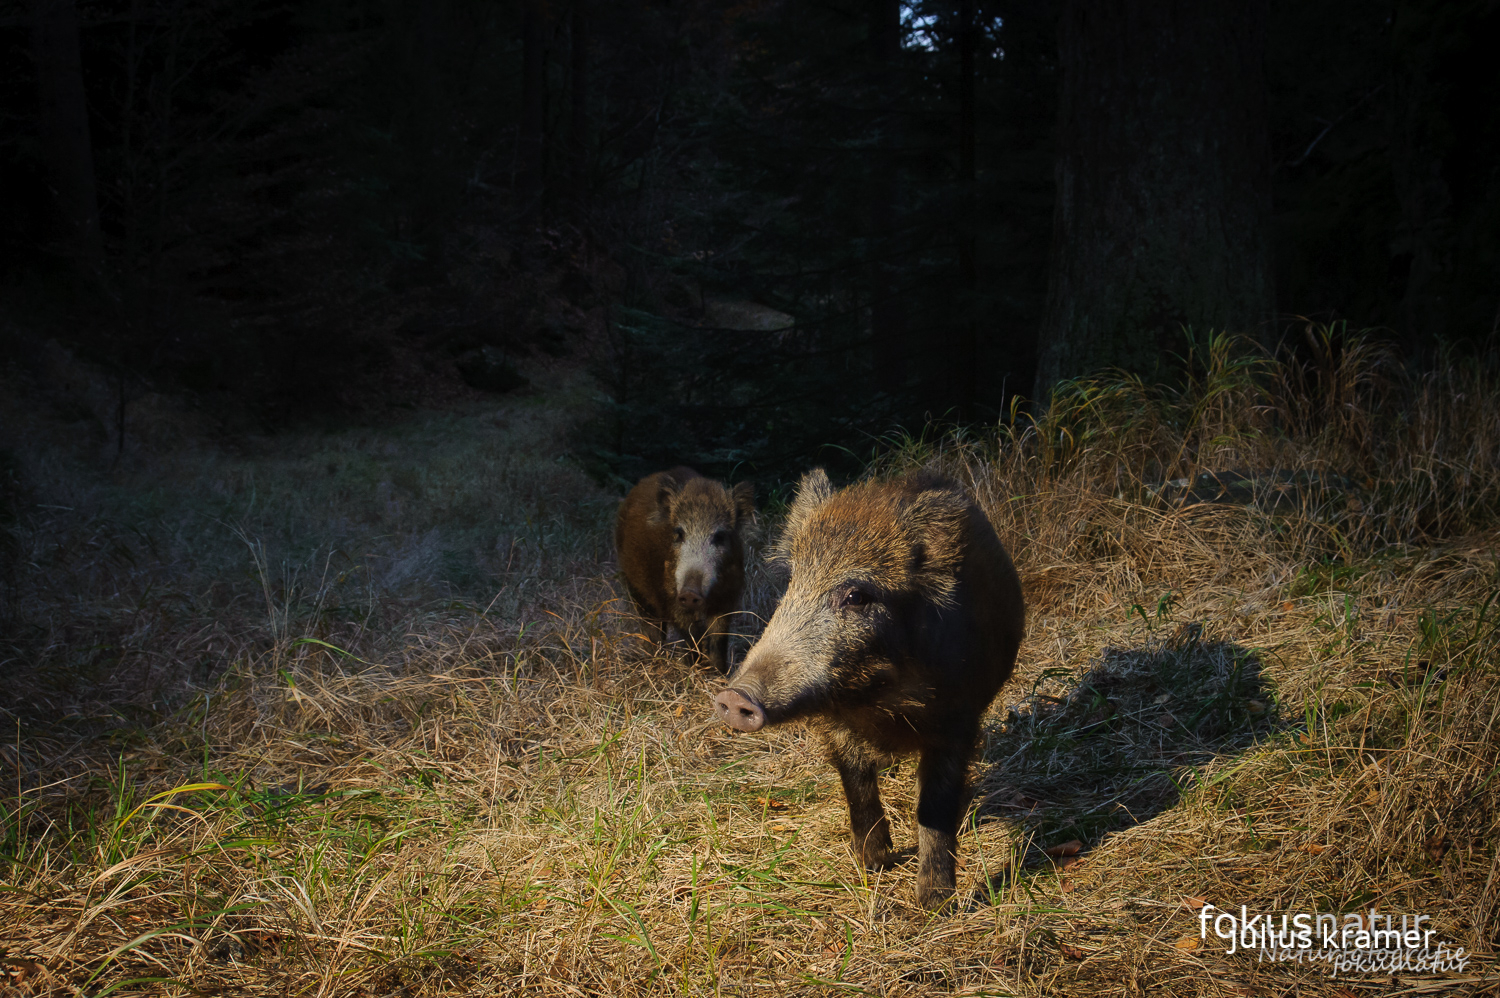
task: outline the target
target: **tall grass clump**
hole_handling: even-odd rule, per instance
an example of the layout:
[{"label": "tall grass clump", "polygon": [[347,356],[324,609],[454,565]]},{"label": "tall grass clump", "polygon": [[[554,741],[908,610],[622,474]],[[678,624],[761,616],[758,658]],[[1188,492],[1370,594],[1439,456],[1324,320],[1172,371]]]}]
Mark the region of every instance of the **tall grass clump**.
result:
[{"label": "tall grass clump", "polygon": [[1132,542],[1121,518],[1145,522],[1193,508],[1195,518],[1212,514],[1204,505],[1278,518],[1270,531],[1286,554],[1334,557],[1391,546],[1418,544],[1491,528],[1500,520],[1500,363],[1494,355],[1462,358],[1445,353],[1434,368],[1413,372],[1397,363],[1388,347],[1370,335],[1308,322],[1300,345],[1267,357],[1247,341],[1222,333],[1199,338],[1188,333],[1178,381],[1151,385],[1137,375],[1115,372],[1063,383],[1038,412],[1016,407],[991,438],[967,431],[934,438],[894,438],[873,463],[877,475],[922,463],[951,470],[982,494],[995,521],[1026,545],[1041,544],[1053,560],[1095,557]]}]

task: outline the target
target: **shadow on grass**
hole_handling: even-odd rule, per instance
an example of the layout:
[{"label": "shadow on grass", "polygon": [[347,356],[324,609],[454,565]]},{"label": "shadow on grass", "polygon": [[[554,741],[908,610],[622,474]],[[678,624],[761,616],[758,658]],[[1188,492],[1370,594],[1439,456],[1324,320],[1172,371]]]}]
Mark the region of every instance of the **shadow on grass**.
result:
[{"label": "shadow on grass", "polygon": [[1042,693],[1056,673],[1043,673],[1021,709],[986,730],[982,760],[986,770],[978,784],[971,819],[976,825],[998,820],[1016,823],[1027,846],[1020,860],[1021,875],[1066,864],[1074,854],[1098,844],[1108,834],[1144,821],[1175,805],[1198,778],[1198,770],[1214,758],[1246,748],[1278,726],[1272,692],[1265,686],[1257,653],[1235,643],[1203,641],[1199,624],[1181,626],[1171,637],[1149,639],[1143,647],[1106,649],[1090,670],[1060,696]]}]

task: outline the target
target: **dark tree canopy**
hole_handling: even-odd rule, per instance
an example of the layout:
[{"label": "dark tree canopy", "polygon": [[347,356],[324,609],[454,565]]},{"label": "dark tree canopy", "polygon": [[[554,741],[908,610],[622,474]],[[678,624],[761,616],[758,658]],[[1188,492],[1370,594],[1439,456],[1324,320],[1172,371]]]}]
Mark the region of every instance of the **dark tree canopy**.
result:
[{"label": "dark tree canopy", "polygon": [[1500,75],[1493,70],[1490,39],[1500,30],[1500,4],[1493,2],[1295,3],[1278,0],[1272,4],[1269,90],[1275,159],[1277,288],[1279,310],[1381,327],[1414,360],[1447,343],[1481,342],[1496,335],[1500,295],[1493,276],[1500,271]]},{"label": "dark tree canopy", "polygon": [[1064,0],[619,0],[10,0],[0,3],[0,175],[9,202],[0,220],[0,305],[15,343],[56,338],[118,374],[121,392],[175,392],[239,425],[274,426],[315,413],[440,404],[448,390],[517,391],[516,357],[542,352],[594,370],[598,384],[575,453],[604,476],[690,461],[720,474],[741,463],[772,475],[865,447],[873,436],[935,420],[994,421],[1023,396],[1045,397],[1056,380],[1114,366],[1170,381],[1185,327],[1241,332],[1274,344],[1295,315],[1383,327],[1409,360],[1496,336],[1500,314],[1500,83],[1485,46],[1500,21],[1495,0],[1213,4]]}]

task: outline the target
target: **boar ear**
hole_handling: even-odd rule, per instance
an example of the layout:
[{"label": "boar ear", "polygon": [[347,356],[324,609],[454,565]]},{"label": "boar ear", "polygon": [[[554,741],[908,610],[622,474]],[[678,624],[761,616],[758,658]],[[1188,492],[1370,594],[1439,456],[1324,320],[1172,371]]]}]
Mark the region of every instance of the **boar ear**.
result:
[{"label": "boar ear", "polygon": [[913,542],[911,550],[911,568],[920,585],[939,601],[945,600],[952,595],[958,570],[963,562],[968,540],[969,505],[961,496],[946,490],[922,491],[906,505],[901,517]]},{"label": "boar ear", "polygon": [[756,514],[756,508],[754,496],[754,484],[750,481],[743,481],[736,484],[731,491],[731,498],[734,515],[734,521],[737,527],[741,525],[753,522]]},{"label": "boar ear", "polygon": [[664,475],[660,480],[655,506],[646,517],[648,523],[655,525],[667,524],[671,522],[671,509],[677,498],[680,490],[678,484]]},{"label": "boar ear", "polygon": [[805,525],[813,513],[833,495],[833,488],[824,469],[819,467],[806,472],[801,479],[794,499],[788,511],[786,520],[773,552],[773,557],[784,560],[789,557],[791,540]]},{"label": "boar ear", "polygon": [[804,474],[800,480],[796,494],[787,516],[785,533],[789,535],[800,530],[814,511],[833,496],[833,488],[824,468],[818,467]]}]

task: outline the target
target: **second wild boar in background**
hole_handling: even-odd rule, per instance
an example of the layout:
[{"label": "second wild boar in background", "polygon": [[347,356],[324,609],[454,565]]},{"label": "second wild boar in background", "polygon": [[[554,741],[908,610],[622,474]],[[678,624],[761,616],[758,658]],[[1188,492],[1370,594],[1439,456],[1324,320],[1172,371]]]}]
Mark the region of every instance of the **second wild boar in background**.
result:
[{"label": "second wild boar in background", "polygon": [[741,482],[729,488],[684,466],[646,476],[631,490],[619,507],[615,535],[617,552],[625,583],[652,640],[659,643],[673,624],[701,649],[706,645],[708,656],[722,675],[729,672],[728,636],[731,616],[739,607],[744,585],[744,546],[755,521],[754,488],[751,482]]},{"label": "second wild boar in background", "polygon": [[804,475],[776,551],[791,567],[789,586],[763,633],[714,705],[720,718],[732,728],[750,733],[768,725],[804,717],[821,733],[829,760],[838,769],[847,799],[854,853],[868,869],[886,868],[894,862],[890,830],[879,795],[878,769],[900,755],[918,752],[918,902],[928,909],[942,908],[955,893],[957,833],[967,801],[966,780],[984,712],[1012,672],[1025,627],[1020,578],[986,515],[954,482],[921,472],[892,481],[861,483],[835,493],[821,468]]}]

